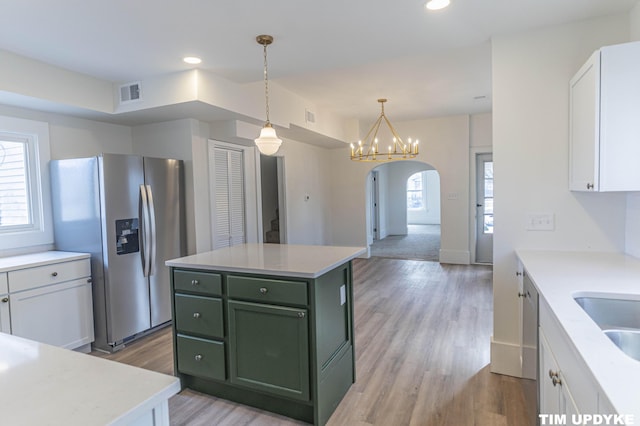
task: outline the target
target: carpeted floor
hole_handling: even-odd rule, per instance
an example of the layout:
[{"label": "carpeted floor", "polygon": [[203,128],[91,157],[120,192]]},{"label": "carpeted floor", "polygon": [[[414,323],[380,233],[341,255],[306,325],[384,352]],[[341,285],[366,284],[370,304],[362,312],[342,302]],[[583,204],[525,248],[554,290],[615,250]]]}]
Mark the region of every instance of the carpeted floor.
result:
[{"label": "carpeted floor", "polygon": [[408,225],[409,231],[408,235],[392,235],[380,240],[374,241],[371,247],[371,256],[415,260],[439,261],[440,239],[440,225]]}]

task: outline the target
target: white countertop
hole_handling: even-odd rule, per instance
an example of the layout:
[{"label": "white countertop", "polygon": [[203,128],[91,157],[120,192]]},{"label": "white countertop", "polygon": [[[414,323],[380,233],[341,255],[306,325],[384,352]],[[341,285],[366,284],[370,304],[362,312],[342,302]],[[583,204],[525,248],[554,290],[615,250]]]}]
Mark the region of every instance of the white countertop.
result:
[{"label": "white countertop", "polygon": [[316,278],[344,263],[366,252],[365,248],[357,247],[322,246],[306,245],[271,244],[243,244],[166,261],[167,266],[233,272],[251,273],[304,278]]},{"label": "white countertop", "polygon": [[7,425],[102,425],[112,424],[123,425],[129,424],[139,416],[180,391],[179,379],[174,377],[68,350],[1,333],[0,335],[0,423]]},{"label": "white countertop", "polygon": [[91,254],[85,253],[78,253],[58,251],[46,251],[43,252],[0,258],[0,273],[12,270],[40,266],[57,262],[78,260],[82,259],[89,258]]},{"label": "white countertop", "polygon": [[629,357],[616,347],[596,324],[573,299],[578,296],[621,297],[640,300],[640,260],[623,254],[611,253],[518,250],[517,254],[540,294],[545,299],[577,350],[584,360],[602,389],[619,414],[631,414],[636,419],[640,419],[640,362]]}]

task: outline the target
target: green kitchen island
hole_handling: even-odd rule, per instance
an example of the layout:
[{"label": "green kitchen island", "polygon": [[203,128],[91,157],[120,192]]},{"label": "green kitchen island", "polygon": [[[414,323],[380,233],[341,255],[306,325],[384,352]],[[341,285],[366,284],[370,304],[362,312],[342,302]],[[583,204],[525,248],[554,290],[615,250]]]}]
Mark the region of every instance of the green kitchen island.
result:
[{"label": "green kitchen island", "polygon": [[351,260],[365,252],[365,248],[276,244],[244,244],[166,261],[171,270],[175,372],[184,387],[319,425],[325,424],[355,379],[352,270]]}]

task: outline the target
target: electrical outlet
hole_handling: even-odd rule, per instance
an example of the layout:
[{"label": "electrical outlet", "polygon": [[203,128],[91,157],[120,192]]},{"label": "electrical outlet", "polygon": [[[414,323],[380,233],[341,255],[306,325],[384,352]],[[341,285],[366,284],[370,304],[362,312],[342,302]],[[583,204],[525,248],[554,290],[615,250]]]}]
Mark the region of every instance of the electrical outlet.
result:
[{"label": "electrical outlet", "polygon": [[553,231],[555,227],[554,218],[554,213],[528,213],[527,216],[526,229],[534,231]]}]

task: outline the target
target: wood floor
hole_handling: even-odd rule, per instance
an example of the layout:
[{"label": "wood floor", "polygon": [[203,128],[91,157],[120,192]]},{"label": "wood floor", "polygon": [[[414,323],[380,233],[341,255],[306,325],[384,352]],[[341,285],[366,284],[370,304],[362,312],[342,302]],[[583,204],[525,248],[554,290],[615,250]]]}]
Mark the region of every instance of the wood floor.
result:
[{"label": "wood floor", "polygon": [[[489,360],[490,335],[492,330],[492,271],[486,266],[441,265],[433,262],[372,258],[367,260],[355,259],[354,266],[356,368],[357,379],[327,424],[334,426],[377,425],[391,426],[410,425],[492,426],[525,424],[526,415],[520,379],[490,373]],[[301,425],[298,421],[187,390],[169,400],[171,425]],[[171,335],[168,327],[112,355],[92,353],[121,362],[169,374],[173,373]]]}]

